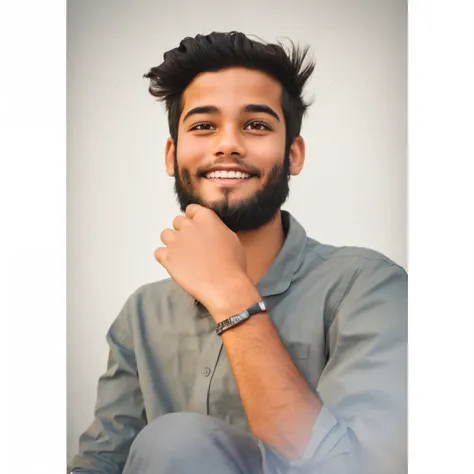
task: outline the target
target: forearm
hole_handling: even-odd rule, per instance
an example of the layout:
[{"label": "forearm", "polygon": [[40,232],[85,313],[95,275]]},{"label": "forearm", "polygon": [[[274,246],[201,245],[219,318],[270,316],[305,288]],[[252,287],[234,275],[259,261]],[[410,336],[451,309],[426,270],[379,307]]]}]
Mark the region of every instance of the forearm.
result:
[{"label": "forearm", "polygon": [[[294,364],[279,336],[268,314],[261,313],[251,317],[248,321],[225,332],[221,337],[237,383],[241,399],[253,434],[288,460],[294,459],[300,456],[311,438],[313,427],[322,405],[316,395],[312,392]],[[233,305],[236,309],[243,304],[248,306],[259,298],[258,292],[250,287],[239,292],[239,299],[242,303],[229,303],[228,316]],[[221,310],[215,319],[223,319]]]}]

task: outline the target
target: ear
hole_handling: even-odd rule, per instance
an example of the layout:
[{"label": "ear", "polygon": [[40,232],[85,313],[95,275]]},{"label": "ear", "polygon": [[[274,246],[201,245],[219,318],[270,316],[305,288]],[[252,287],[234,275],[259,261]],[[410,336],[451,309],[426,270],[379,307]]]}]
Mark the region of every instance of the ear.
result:
[{"label": "ear", "polygon": [[301,171],[303,167],[305,159],[305,143],[302,137],[298,135],[294,140],[290,148],[290,175],[294,176],[298,175]]},{"label": "ear", "polygon": [[175,173],[174,172],[175,150],[175,146],[174,142],[172,138],[168,138],[167,143],[166,141],[165,158],[165,163],[166,171],[169,176],[173,177]]}]

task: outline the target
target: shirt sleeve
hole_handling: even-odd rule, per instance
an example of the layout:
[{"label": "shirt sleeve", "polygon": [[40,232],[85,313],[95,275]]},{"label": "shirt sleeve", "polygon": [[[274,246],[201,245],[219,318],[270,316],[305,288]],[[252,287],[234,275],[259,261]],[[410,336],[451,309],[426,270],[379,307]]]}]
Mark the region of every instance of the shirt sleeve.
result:
[{"label": "shirt sleeve", "polygon": [[317,391],[323,407],[313,427],[312,437],[301,457],[289,463],[288,473],[347,474],[401,474],[407,472],[407,403],[407,275],[403,269],[382,259],[370,260],[356,270],[335,311],[326,339],[328,351],[328,362],[319,380]]},{"label": "shirt sleeve", "polygon": [[118,474],[122,473],[131,445],[137,435],[146,424],[143,399],[139,383],[132,336],[129,325],[128,318],[133,310],[131,296],[107,333],[107,340],[109,347],[107,370],[99,379],[94,421],[90,426],[81,436],[79,442],[79,451],[74,459],[72,472],[76,474]]}]

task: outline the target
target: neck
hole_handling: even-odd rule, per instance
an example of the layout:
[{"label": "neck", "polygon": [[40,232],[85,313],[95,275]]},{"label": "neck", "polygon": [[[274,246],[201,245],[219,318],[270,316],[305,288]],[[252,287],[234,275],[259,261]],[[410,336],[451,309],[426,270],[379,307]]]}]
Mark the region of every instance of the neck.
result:
[{"label": "neck", "polygon": [[246,254],[247,264],[247,272],[254,285],[258,282],[268,269],[276,257],[282,246],[285,238],[282,225],[281,213],[279,210],[273,220],[256,230],[243,232],[238,232],[237,234]]}]

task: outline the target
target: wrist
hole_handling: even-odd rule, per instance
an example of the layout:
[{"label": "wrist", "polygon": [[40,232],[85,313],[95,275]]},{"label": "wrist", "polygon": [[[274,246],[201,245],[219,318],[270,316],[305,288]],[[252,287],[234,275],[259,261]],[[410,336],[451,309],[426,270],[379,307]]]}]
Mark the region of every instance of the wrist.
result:
[{"label": "wrist", "polygon": [[228,285],[220,287],[208,308],[209,312],[217,324],[218,323],[230,317],[238,314],[244,311],[252,305],[262,300],[262,298],[253,282],[246,276],[245,276],[228,283]]}]

